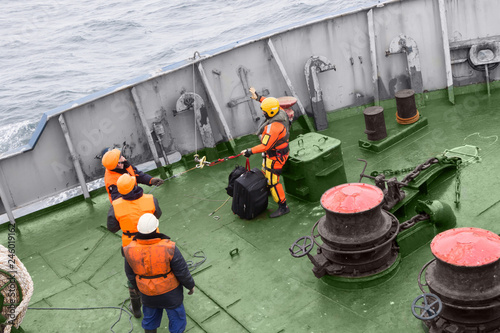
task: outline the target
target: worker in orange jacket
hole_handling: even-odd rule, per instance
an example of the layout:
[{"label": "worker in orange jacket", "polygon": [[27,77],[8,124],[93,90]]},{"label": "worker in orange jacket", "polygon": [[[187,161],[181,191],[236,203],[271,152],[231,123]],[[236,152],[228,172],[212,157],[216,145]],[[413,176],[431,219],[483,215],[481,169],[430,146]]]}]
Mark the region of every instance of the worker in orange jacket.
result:
[{"label": "worker in orange jacket", "polygon": [[159,221],[153,214],[147,213],[140,217],[137,227],[138,232],[130,244],[124,248],[125,257],[135,273],[137,285],[142,299],[144,316],[142,322],[145,333],[156,333],[162,319],[163,309],[166,310],[169,321],[169,333],[183,333],[187,323],[185,309],[183,303],[183,287],[189,290],[188,294],[193,295],[195,284],[185,260],[173,241],[167,236],[158,232]]},{"label": "worker in orange jacket", "polygon": [[267,180],[267,183],[274,201],[278,203],[278,209],[269,216],[272,218],[278,217],[291,212],[286,203],[286,199],[282,184],[279,181],[282,170],[289,156],[289,132],[290,124],[288,116],[285,111],[280,108],[278,100],[272,97],[266,98],[258,95],[253,87],[250,90],[252,98],[261,102],[261,108],[266,120],[260,127],[258,132],[261,142],[261,144],[245,150],[241,152],[246,157],[258,153],[265,153],[263,161],[262,170]]},{"label": "worker in orange jacket", "polygon": [[[127,173],[120,176],[117,182],[117,190],[123,196],[113,201],[108,213],[107,220],[107,227],[109,231],[114,232],[122,230],[122,256],[123,254],[123,248],[129,244],[138,231],[137,226],[140,217],[146,213],[150,213],[159,218],[162,213],[157,200],[150,194],[143,194],[142,188],[136,185],[135,178]],[[125,259],[125,273],[127,277],[131,302],[132,310],[136,318],[141,318],[141,308],[140,298],[136,283],[134,272]]]},{"label": "worker in orange jacket", "polygon": [[102,165],[106,168],[104,178],[106,190],[107,190],[110,202],[120,197],[121,195],[117,189],[116,184],[119,177],[123,174],[128,174],[134,177],[137,183],[148,185],[159,186],[165,182],[162,179],[153,177],[139,170],[130,164],[122,154],[121,156],[121,150],[114,148],[116,149],[109,150],[102,156]]}]

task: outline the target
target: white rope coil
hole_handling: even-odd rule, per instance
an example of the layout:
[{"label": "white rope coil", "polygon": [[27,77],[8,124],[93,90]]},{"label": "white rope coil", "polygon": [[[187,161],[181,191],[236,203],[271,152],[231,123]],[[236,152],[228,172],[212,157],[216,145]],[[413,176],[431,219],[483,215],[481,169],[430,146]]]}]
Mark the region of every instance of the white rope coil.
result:
[{"label": "white rope coil", "polygon": [[[7,319],[3,333],[10,333],[12,325],[19,328],[26,313],[30,301],[33,294],[33,282],[25,267],[19,259],[14,255],[9,253],[7,248],[0,244],[0,270],[4,272],[0,272],[0,287],[5,286],[1,291],[4,300],[3,302],[2,315]],[[18,303],[21,298],[19,294],[17,285],[15,281],[19,284],[22,292],[22,302],[14,309],[7,304]],[[12,276],[15,280],[13,282]],[[8,274],[2,273],[7,272]]]}]

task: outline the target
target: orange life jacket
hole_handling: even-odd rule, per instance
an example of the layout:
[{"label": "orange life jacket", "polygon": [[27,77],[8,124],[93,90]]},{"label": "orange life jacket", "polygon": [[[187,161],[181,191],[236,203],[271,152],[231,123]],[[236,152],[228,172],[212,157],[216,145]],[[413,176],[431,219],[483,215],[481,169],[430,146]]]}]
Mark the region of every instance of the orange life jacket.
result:
[{"label": "orange life jacket", "polygon": [[[106,169],[105,172],[104,178],[106,190],[107,190],[110,202],[113,202],[109,189],[109,186],[113,185],[117,185],[118,178],[123,174]],[[129,166],[126,170],[132,177],[136,177],[136,175],[132,166]]]},{"label": "orange life jacket", "polygon": [[154,214],[155,210],[155,207],[153,195],[149,194],[143,194],[143,196],[135,200],[124,200],[122,197],[115,200],[112,203],[114,210],[115,216],[119,223],[122,231],[122,246],[125,247],[130,243],[133,237],[138,232],[137,227],[139,218],[145,213],[150,213]]},{"label": "orange life jacket", "polygon": [[150,296],[162,295],[176,288],[180,284],[175,275],[171,272],[170,263],[173,257],[175,249],[175,243],[167,239],[156,239],[147,240],[137,239],[132,241],[129,245],[124,248],[124,252],[126,259],[136,274],[136,280],[139,291],[144,294]]},{"label": "orange life jacket", "polygon": [[286,123],[278,121],[274,121],[271,118],[270,124],[265,127],[262,134],[262,139],[267,135],[271,138],[270,142],[274,141],[274,145],[272,146],[271,150],[277,150],[285,148],[288,146],[289,138],[289,129],[288,120]]},{"label": "orange life jacket", "polygon": [[[276,155],[276,151],[283,150],[282,155],[288,153],[289,128],[288,120],[282,122],[276,116],[266,121],[267,125],[262,127],[261,138],[261,144],[258,145],[251,148],[253,154],[264,152],[268,154]],[[284,111],[280,110],[279,112],[285,113]]]}]

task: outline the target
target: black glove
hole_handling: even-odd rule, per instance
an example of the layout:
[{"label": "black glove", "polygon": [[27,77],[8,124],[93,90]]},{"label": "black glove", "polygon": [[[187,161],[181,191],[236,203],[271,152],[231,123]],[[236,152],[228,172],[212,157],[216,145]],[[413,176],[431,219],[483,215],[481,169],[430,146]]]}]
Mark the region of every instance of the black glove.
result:
[{"label": "black glove", "polygon": [[150,185],[158,186],[162,185],[164,182],[165,181],[159,178],[152,178],[150,182],[152,184]]},{"label": "black glove", "polygon": [[253,154],[252,153],[251,149],[248,149],[244,150],[240,153],[242,154],[246,157],[248,158],[249,157]]}]

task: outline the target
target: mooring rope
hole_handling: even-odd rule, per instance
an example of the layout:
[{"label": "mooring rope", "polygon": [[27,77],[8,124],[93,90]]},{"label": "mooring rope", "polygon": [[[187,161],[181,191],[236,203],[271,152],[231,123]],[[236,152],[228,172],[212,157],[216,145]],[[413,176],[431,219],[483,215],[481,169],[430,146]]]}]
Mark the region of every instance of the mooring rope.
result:
[{"label": "mooring rope", "polygon": [[417,110],[415,115],[413,117],[407,118],[403,118],[399,117],[398,113],[396,111],[396,115],[397,121],[399,124],[411,124],[415,122],[419,119],[420,116],[418,110]]},{"label": "mooring rope", "polygon": [[[205,157],[202,158],[197,160],[198,164],[197,164],[193,167],[189,169],[171,176],[165,179],[163,179],[163,181],[167,181],[180,176],[186,173],[195,169],[201,169],[205,166],[213,166],[221,163],[227,161],[227,160],[236,158],[242,155],[241,152],[240,154],[223,158],[221,158],[215,161],[211,162],[207,162]],[[156,185],[147,193],[149,194],[153,192],[158,186]]]},{"label": "mooring rope", "polygon": [[[163,181],[167,181],[177,177],[181,176],[181,175],[193,170],[199,168],[199,167],[198,163],[195,167],[189,169],[171,176],[165,179],[163,179]],[[159,185],[155,185],[147,194],[151,194],[158,186]]]},{"label": "mooring rope", "polygon": [[215,161],[211,162],[207,165],[210,166],[217,165],[217,164],[227,161],[227,160],[236,158],[242,155],[241,152],[240,154],[232,156],[224,157],[226,158],[221,158]]},{"label": "mooring rope", "polygon": [[226,204],[231,197],[228,197],[220,206],[207,216],[212,216],[214,214]]},{"label": "mooring rope", "polygon": [[[0,288],[4,301],[4,306],[2,309],[2,315],[8,320],[2,325],[6,325],[3,331],[5,333],[10,333],[12,325],[18,328],[22,322],[28,308],[29,303],[33,294],[33,282],[30,275],[22,263],[15,254],[9,252],[7,248],[0,244]],[[20,303],[15,309],[13,314],[12,312],[12,306],[5,306],[8,304],[17,304]],[[18,285],[20,287],[22,295],[19,294]],[[15,294],[14,298],[11,294]]]}]

